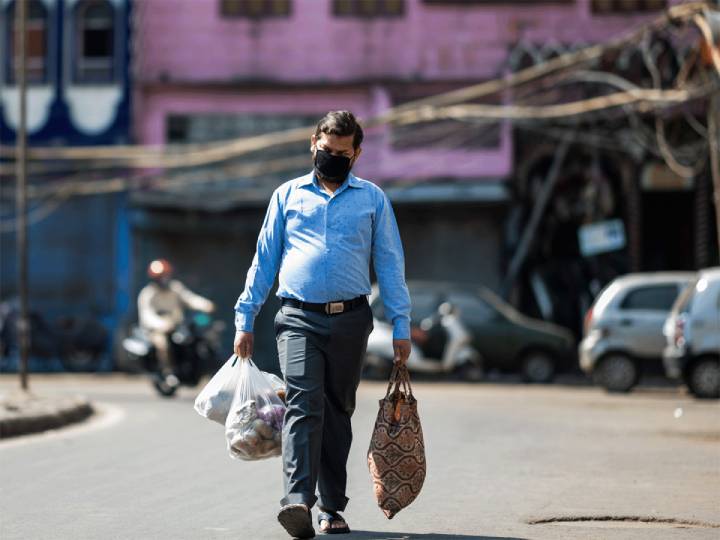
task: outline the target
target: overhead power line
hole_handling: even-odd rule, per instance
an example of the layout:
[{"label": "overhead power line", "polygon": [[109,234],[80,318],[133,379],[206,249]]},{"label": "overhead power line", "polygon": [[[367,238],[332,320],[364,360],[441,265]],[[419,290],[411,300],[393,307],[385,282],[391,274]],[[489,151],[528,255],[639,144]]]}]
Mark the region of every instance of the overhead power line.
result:
[{"label": "overhead power line", "polygon": [[634,89],[572,102],[555,105],[527,106],[510,105],[506,106],[490,105],[460,105],[444,107],[428,107],[409,111],[395,120],[399,124],[408,124],[443,119],[453,119],[460,120],[468,118],[527,120],[570,118],[622,106],[635,106],[641,113],[683,103],[706,96],[720,87],[716,82],[698,87],[681,90]]},{"label": "overhead power line", "polygon": [[[62,148],[30,148],[29,157],[35,160],[75,160],[90,161],[82,165],[85,170],[115,168],[163,168],[167,169],[200,166],[227,160],[269,147],[305,141],[314,125],[218,143],[160,146],[105,146]],[[605,53],[641,39],[645,32],[662,28],[671,23],[694,21],[696,16],[702,19],[706,5],[703,1],[674,6],[653,21],[621,37],[605,43],[566,53],[548,61],[511,74],[505,77],[430,97],[409,102],[366,120],[365,124],[369,127],[400,122],[407,123],[415,111],[429,107],[439,108],[474,100],[493,95],[513,86],[519,86],[557,72],[599,59]],[[488,118],[501,118],[522,119],[521,113],[511,113],[502,105],[476,105],[487,109]],[[675,100],[672,95],[662,96],[647,94],[644,100],[660,102],[664,99]],[[0,147],[0,157],[14,159],[14,151],[7,147]],[[613,99],[637,101],[635,97],[618,95]],[[537,111],[527,110],[528,113],[538,115]]]},{"label": "overhead power line", "polygon": [[[686,85],[698,59],[696,55],[681,68],[672,89],[660,89],[659,72],[648,50],[647,39],[651,32],[660,31],[680,23],[694,24],[708,43],[712,43],[712,33],[707,22],[709,14],[704,3],[695,2],[672,7],[662,16],[616,40],[563,54],[553,59],[498,79],[403,104],[365,121],[367,127],[422,124],[424,141],[432,139],[454,146],[469,143],[473,133],[462,133],[449,137],[443,129],[435,129],[431,124],[438,120],[451,120],[472,123],[509,120],[529,129],[563,119],[577,120],[597,112],[620,108],[626,112],[638,143],[646,150],[664,159],[672,169],[684,176],[697,173],[705,165],[706,154],[691,168],[680,163],[675,156],[697,156],[697,144],[688,144],[671,150],[665,136],[661,112],[715,94],[720,86],[720,56],[716,47],[711,50],[715,78],[704,72],[703,84]],[[271,159],[255,156],[251,162],[225,164],[220,175],[204,169],[166,175],[157,169],[171,170],[221,163],[273,147],[306,141],[315,125],[283,131],[213,143],[145,146],[138,145],[53,148],[31,148],[29,152],[35,163],[30,165],[33,172],[48,173],[70,167],[82,169],[83,173],[45,183],[28,186],[28,197],[43,201],[27,216],[32,223],[42,220],[71,196],[120,192],[135,188],[171,189],[194,184],[208,184],[232,178],[255,177],[297,169],[306,165],[307,155]],[[606,84],[622,91],[571,102],[546,105],[505,105],[468,103],[540,80],[553,86],[570,83]],[[646,67],[653,78],[653,89],[643,88],[613,73],[590,71],[582,68],[609,52],[634,43],[641,48]],[[686,118],[712,149],[719,149],[716,133],[708,137],[707,129],[683,109]],[[113,169],[143,169],[135,175],[106,173],[110,178],[89,181],[88,172]],[[610,148],[613,143],[609,140],[574,131],[573,140]],[[645,126],[637,114],[655,112],[656,130]],[[0,219],[0,232],[12,231],[17,223],[14,219]],[[0,146],[0,157],[15,159],[14,149]],[[565,140],[570,132],[546,133]],[[717,184],[717,163],[712,163]],[[712,115],[710,106],[708,124]]]}]

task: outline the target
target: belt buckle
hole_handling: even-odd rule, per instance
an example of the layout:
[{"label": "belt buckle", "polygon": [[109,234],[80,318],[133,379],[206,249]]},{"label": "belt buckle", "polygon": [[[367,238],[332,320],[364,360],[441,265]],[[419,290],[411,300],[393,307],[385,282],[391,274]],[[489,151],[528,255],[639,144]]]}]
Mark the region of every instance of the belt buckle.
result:
[{"label": "belt buckle", "polygon": [[327,314],[331,314],[342,313],[344,310],[344,302],[328,302],[325,306],[325,310]]}]

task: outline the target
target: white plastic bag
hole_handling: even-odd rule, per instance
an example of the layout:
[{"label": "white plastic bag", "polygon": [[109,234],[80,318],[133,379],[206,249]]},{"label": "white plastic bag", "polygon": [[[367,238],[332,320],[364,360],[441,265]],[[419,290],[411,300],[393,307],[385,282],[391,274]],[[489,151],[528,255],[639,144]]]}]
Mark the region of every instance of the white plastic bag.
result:
[{"label": "white plastic bag", "polygon": [[257,460],[282,455],[282,430],[285,412],[285,406],[266,376],[250,359],[240,359],[238,363],[239,367],[239,380],[225,424],[227,447],[231,457],[243,460]]},{"label": "white plastic bag", "polygon": [[194,404],[195,410],[202,416],[219,423],[224,424],[230,408],[239,377],[239,367],[237,364],[237,355],[232,355],[210,380],[197,397]]},{"label": "white plastic bag", "polygon": [[274,374],[262,371],[263,375],[268,379],[273,389],[281,400],[281,401],[285,402],[286,398],[286,387],[284,381],[276,375]]},{"label": "white plastic bag", "polygon": [[[230,409],[240,376],[240,364],[236,355],[232,355],[210,380],[195,399],[194,408],[201,416],[224,425]],[[285,387],[283,380],[271,373],[261,372],[267,378],[275,392],[284,397]]]}]

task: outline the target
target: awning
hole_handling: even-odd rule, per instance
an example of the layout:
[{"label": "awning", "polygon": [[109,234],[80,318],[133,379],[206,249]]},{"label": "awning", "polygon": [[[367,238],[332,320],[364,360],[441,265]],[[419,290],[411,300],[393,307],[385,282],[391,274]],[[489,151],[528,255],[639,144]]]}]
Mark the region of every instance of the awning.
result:
[{"label": "awning", "polygon": [[[213,189],[206,187],[202,190],[186,189],[141,190],[133,192],[130,197],[131,204],[140,207],[184,211],[196,210],[212,212],[224,212],[239,208],[266,207],[273,191],[277,186],[276,182],[258,183],[244,183],[236,182],[232,184],[228,183]],[[380,185],[393,204],[477,203],[498,204],[510,202],[510,195],[506,181],[499,179],[480,178],[476,180],[432,180],[403,184],[386,183]]]},{"label": "awning", "polygon": [[466,180],[430,181],[419,183],[399,185],[382,185],[383,189],[393,204],[421,204],[444,203],[506,203],[510,201],[510,194],[505,181],[501,179],[492,179],[483,178],[476,180]]}]

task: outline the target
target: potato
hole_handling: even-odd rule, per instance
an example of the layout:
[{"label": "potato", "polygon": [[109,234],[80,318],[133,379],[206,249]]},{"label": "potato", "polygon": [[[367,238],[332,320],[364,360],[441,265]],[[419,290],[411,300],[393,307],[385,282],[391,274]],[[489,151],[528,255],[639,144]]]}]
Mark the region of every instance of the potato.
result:
[{"label": "potato", "polygon": [[261,438],[259,434],[254,430],[250,430],[243,435],[242,439],[247,446],[251,447],[255,447],[261,442]]},{"label": "potato", "polygon": [[261,441],[257,448],[260,455],[269,455],[277,450],[277,443],[273,439],[269,440],[265,440]]},{"label": "potato", "polygon": [[235,454],[242,456],[247,456],[251,455],[256,449],[249,446],[242,440],[239,440],[234,442],[231,447],[231,451]]},{"label": "potato", "polygon": [[261,419],[256,419],[252,424],[252,429],[258,433],[258,435],[264,439],[272,439],[273,435],[273,431],[272,427]]}]

